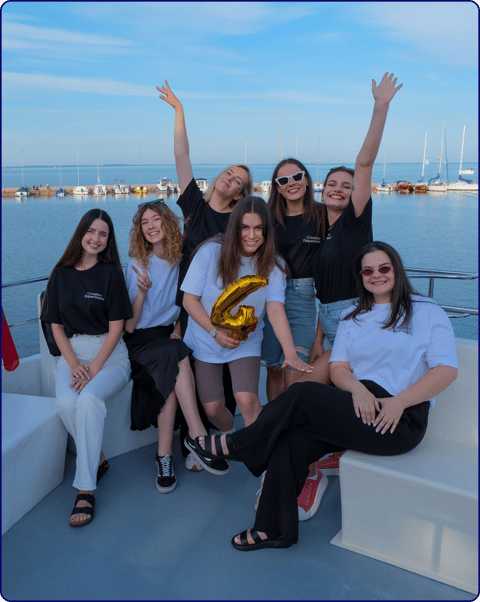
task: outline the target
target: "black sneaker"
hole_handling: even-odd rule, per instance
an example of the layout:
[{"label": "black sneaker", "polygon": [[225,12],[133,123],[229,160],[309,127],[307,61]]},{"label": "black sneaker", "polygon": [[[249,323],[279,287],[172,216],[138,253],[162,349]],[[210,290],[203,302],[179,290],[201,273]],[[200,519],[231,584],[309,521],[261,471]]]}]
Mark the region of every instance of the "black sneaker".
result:
[{"label": "black sneaker", "polygon": [[228,473],[230,469],[230,467],[227,461],[223,459],[212,459],[202,458],[200,455],[196,454],[195,448],[195,444],[191,437],[188,434],[184,441],[185,446],[195,457],[202,466],[209,472],[218,476],[222,476]]},{"label": "black sneaker", "polygon": [[155,457],[158,470],[156,481],[156,487],[159,492],[164,493],[168,493],[174,490],[177,484],[177,480],[173,470],[172,457],[168,454],[161,457],[156,452]]}]

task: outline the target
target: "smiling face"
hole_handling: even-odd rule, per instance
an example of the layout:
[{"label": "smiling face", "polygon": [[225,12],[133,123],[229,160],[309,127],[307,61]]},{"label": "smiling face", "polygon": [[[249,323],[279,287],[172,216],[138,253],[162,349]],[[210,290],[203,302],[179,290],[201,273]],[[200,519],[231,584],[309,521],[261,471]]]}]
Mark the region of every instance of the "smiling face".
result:
[{"label": "smiling face", "polygon": [[[277,185],[278,192],[285,198],[287,202],[303,201],[305,196],[308,184],[305,174],[301,181],[295,181],[290,177],[288,179],[288,183],[282,186]],[[276,178],[292,176],[291,175],[302,171],[298,165],[290,163],[285,165],[284,165],[279,169]]]},{"label": "smiling face", "polygon": [[153,245],[161,243],[165,239],[165,234],[162,228],[162,220],[159,213],[150,208],[145,210],[141,219],[141,224],[142,232],[146,240]]},{"label": "smiling face", "polygon": [[92,223],[85,234],[82,239],[82,243],[83,254],[91,257],[95,257],[105,249],[108,243],[109,231],[109,227],[107,223],[97,217]]},{"label": "smiling face", "polygon": [[215,183],[215,190],[226,197],[233,200],[237,200],[243,197],[243,191],[248,181],[248,175],[246,171],[240,167],[236,166],[231,166],[219,175]]},{"label": "smiling face", "polygon": [[353,176],[347,172],[339,171],[331,174],[326,183],[322,195],[322,203],[328,208],[339,210],[344,210],[347,206],[350,199],[353,188]]},{"label": "smiling face", "polygon": [[243,255],[248,257],[253,256],[265,241],[263,233],[263,225],[261,217],[256,213],[244,213],[242,220],[242,225],[241,234],[243,250]]},{"label": "smiling face", "polygon": [[[363,285],[366,289],[373,294],[375,303],[390,303],[395,283],[395,276],[391,260],[387,253],[383,251],[374,251],[365,255],[361,260],[362,270],[367,269],[372,270],[372,274],[366,275],[362,274]],[[387,273],[383,273],[378,269],[385,269],[389,267],[390,269]]]}]

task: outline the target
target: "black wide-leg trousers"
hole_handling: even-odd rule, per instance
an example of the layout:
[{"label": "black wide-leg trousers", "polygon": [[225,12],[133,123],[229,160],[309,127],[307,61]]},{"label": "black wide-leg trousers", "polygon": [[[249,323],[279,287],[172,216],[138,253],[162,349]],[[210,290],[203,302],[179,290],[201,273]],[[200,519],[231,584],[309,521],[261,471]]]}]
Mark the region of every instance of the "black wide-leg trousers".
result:
[{"label": "black wide-leg trousers", "polygon": [[[375,431],[375,427],[366,425],[355,413],[351,394],[332,386],[311,382],[294,384],[276,399],[264,406],[256,421],[251,425],[231,434],[231,440],[240,459],[257,478],[267,470],[253,529],[274,534],[281,540],[293,543],[298,542],[298,517],[297,498],[303,488],[310,464],[332,450],[347,449],[375,455],[397,455],[409,451],[418,445],[424,436],[428,420],[429,402],[424,402],[406,409],[393,434],[389,431],[383,435]],[[378,398],[392,397],[387,391],[372,381],[360,381]]]}]

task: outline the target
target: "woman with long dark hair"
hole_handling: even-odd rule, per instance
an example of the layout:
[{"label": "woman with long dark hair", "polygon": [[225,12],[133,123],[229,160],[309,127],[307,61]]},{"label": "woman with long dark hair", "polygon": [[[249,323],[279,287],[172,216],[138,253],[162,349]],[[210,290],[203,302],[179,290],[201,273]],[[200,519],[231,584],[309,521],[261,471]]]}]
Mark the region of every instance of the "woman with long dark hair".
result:
[{"label": "woman with long dark hair", "polygon": [[[231,215],[225,235],[204,244],[196,253],[183,284],[184,302],[189,318],[185,341],[193,350],[196,379],[199,396],[209,420],[221,431],[226,432],[233,428],[233,416],[225,406],[222,379],[223,364],[228,364],[232,377],[235,398],[247,425],[253,423],[261,409],[258,394],[261,343],[263,334],[263,318],[266,311],[285,354],[284,365],[304,372],[312,369],[296,355],[284,308],[285,277],[283,267],[276,254],[272,220],[265,202],[260,197],[247,197],[237,203]],[[249,332],[247,340],[241,342],[232,336],[232,329],[227,325],[219,327],[212,322],[212,310],[221,294],[232,285],[241,286],[238,279],[263,277],[266,283],[243,297],[258,320],[255,330]]]},{"label": "woman with long dark hair", "polygon": [[347,309],[342,316],[330,359],[332,386],[312,382],[296,383],[275,400],[263,408],[255,423],[230,435],[198,438],[195,442],[198,454],[208,458],[222,458],[242,461],[256,477],[266,470],[266,475],[253,528],[234,537],[231,542],[236,549],[246,551],[264,548],[286,548],[298,541],[297,497],[304,485],[310,462],[335,449],[349,449],[375,455],[394,455],[408,452],[420,443],[427,427],[428,415],[434,404],[434,397],[447,388],[456,377],[458,366],[453,328],[447,315],[432,299],[422,297],[413,291],[398,253],[391,246],[381,242],[373,242],[365,247],[354,261],[354,276],[358,284],[359,304]]},{"label": "woman with long dark hair", "polygon": [[123,388],[130,378],[130,366],[127,349],[122,338],[124,321],[132,317],[132,310],[122,271],[112,222],[107,213],[99,209],[92,209],[82,217],[64,253],[54,268],[49,279],[43,305],[41,320],[51,324],[55,341],[61,353],[56,370],[56,404],[59,415],[75,442],[77,454],[74,485],[79,491],[70,520],[70,526],[84,526],[93,520],[95,501],[93,494],[97,481],[109,467],[101,451],[106,410],[105,401]]},{"label": "woman with long dark hair", "polygon": [[[315,201],[313,181],[305,165],[296,159],[288,158],[280,162],[273,172],[268,206],[273,218],[275,229],[277,250],[285,262],[288,269],[285,302],[285,309],[297,354],[308,363],[315,338],[316,308],[312,263],[324,235],[325,221],[322,217],[321,205]],[[267,397],[269,401],[273,400],[296,380],[299,374],[291,370],[282,370],[283,356],[281,347],[267,318],[265,322],[264,337],[262,345],[262,360],[267,368]],[[324,375],[316,374],[317,380],[329,383],[328,369],[324,369]]]}]

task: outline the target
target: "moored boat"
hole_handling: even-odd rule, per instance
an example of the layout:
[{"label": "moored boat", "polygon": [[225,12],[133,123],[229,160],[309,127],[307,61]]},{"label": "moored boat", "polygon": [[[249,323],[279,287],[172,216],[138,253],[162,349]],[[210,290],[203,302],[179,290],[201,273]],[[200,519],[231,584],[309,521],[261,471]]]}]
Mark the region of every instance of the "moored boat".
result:
[{"label": "moored boat", "polygon": [[15,196],[20,197],[26,197],[30,195],[30,191],[27,186],[22,186],[15,192]]},{"label": "moored boat", "polygon": [[77,186],[73,188],[72,194],[78,196],[87,196],[89,195],[89,191],[87,187],[83,186]]},{"label": "moored boat", "polygon": [[94,185],[93,190],[93,194],[97,196],[104,196],[108,194],[107,186],[103,184],[98,183]]},{"label": "moored boat", "polygon": [[267,180],[266,181],[262,181],[262,182],[260,186],[261,192],[268,193],[270,193],[271,189],[271,181]]},{"label": "moored boat", "polygon": [[130,194],[130,190],[129,190],[128,186],[125,185],[124,180],[115,180],[115,185],[114,183],[113,191],[115,195],[121,195]]},{"label": "moored boat", "polygon": [[199,178],[195,180],[201,192],[205,193],[206,192],[208,188],[207,181],[205,178]]},{"label": "moored boat", "polygon": [[68,194],[66,190],[60,187],[60,188],[56,190],[55,195],[58,197],[64,197]]}]

